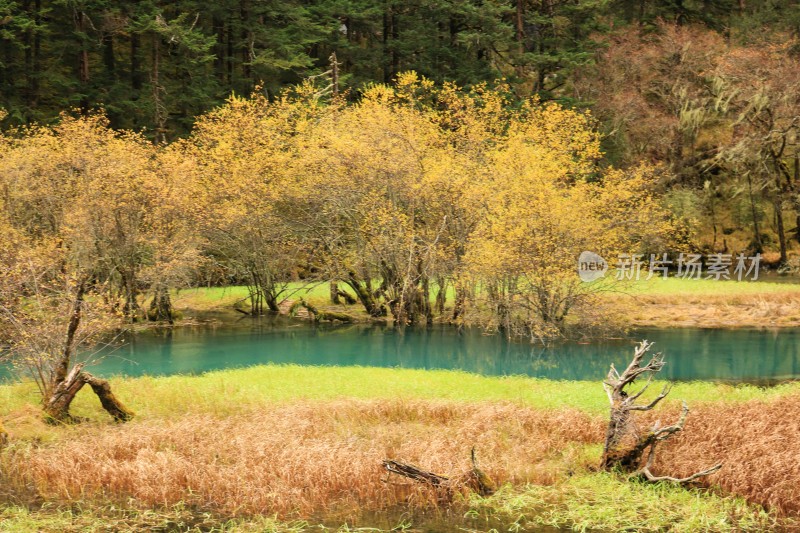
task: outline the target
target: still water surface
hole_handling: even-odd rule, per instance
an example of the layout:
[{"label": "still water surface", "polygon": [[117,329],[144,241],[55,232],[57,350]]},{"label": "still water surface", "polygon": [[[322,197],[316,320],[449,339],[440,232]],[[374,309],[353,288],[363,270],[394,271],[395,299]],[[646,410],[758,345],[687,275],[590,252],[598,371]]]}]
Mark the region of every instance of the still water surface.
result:
[{"label": "still water surface", "polygon": [[459,330],[448,326],[397,329],[392,327],[368,325],[320,326],[279,317],[274,318],[227,320],[223,324],[151,330],[132,335],[91,371],[102,376],[121,374],[132,376],[148,375],[195,374],[211,370],[271,363],[311,365],[352,365],[430,369],[457,369],[487,375],[524,375],[554,379],[593,380],[603,378],[611,361],[619,367],[627,362],[636,339],[646,338],[655,342],[655,349],[664,352],[668,363],[662,372],[662,378],[677,380],[706,380],[768,382],[800,378],[800,330],[651,329],[638,331],[626,339],[585,344],[561,343],[548,348],[523,342],[510,342],[499,336],[486,335],[476,329]]}]

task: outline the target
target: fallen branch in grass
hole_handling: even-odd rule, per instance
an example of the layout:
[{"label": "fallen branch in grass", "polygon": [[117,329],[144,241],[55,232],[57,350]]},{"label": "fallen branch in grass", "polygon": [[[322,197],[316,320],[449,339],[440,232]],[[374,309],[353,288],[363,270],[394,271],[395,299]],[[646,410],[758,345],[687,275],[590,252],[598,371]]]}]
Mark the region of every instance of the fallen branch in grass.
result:
[{"label": "fallen branch in grass", "polygon": [[478,467],[474,447],[471,452],[471,458],[472,466],[470,470],[456,478],[450,478],[424,470],[414,465],[391,460],[385,460],[381,463],[387,471],[436,488],[442,488],[453,491],[466,487],[482,496],[488,496],[496,492],[496,483]]},{"label": "fallen branch in grass", "polygon": [[[610,418],[607,430],[601,466],[605,470],[619,470],[640,475],[651,481],[671,481],[679,483],[685,483],[714,473],[721,468],[721,463],[684,478],[676,478],[668,476],[655,476],[651,471],[655,458],[657,444],[668,439],[683,429],[689,410],[688,405],[683,401],[681,414],[677,422],[669,426],[659,427],[658,423],[643,435],[638,434],[633,423],[632,414],[637,411],[650,411],[669,394],[672,385],[666,385],[658,396],[646,404],[637,404],[636,400],[645,392],[653,380],[653,376],[661,370],[665,363],[661,353],[655,354],[648,363],[642,365],[643,357],[653,345],[644,340],[636,347],[633,359],[626,369],[620,374],[612,364],[607,377],[603,384],[611,405]],[[645,374],[649,375],[647,381],[639,391],[630,395],[626,389],[640,376]],[[642,467],[642,459],[647,452],[647,462]]]},{"label": "fallen branch in grass", "polygon": [[402,463],[392,460],[384,460],[382,464],[387,471],[413,480],[425,484],[438,488],[450,481],[447,477],[423,470],[413,464]]}]

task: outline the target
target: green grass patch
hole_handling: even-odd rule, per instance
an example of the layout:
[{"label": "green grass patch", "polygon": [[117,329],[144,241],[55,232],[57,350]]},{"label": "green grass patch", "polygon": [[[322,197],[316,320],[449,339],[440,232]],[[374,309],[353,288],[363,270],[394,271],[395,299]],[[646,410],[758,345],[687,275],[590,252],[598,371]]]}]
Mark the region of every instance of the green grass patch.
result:
[{"label": "green grass patch", "polygon": [[[556,381],[524,377],[488,377],[459,371],[402,369],[363,367],[323,367],[288,365],[268,365],[247,368],[216,371],[197,376],[117,378],[111,380],[115,394],[135,411],[139,417],[173,418],[191,414],[227,415],[272,404],[302,400],[361,399],[408,399],[445,400],[469,402],[510,401],[538,409],[574,408],[595,415],[605,414],[608,409],[608,401],[600,382],[576,381]],[[754,399],[767,399],[800,391],[800,383],[791,383],[769,388],[753,386],[694,382],[676,384],[670,396],[671,403],[686,399],[690,406],[703,402],[742,402]],[[6,413],[38,404],[37,390],[32,383],[0,385],[0,403]],[[92,418],[106,418],[92,392],[87,389],[78,394],[73,409],[75,414]],[[661,388],[661,383],[654,383],[648,392],[655,396]]]},{"label": "green grass patch", "polygon": [[644,277],[638,281],[621,281],[611,285],[614,290],[635,295],[668,296],[682,296],[686,295],[697,296],[731,296],[765,294],[800,294],[800,284],[762,281],[755,282],[747,281],[719,281],[704,279],[662,278],[657,276],[647,281]]},{"label": "green grass patch", "polygon": [[82,505],[76,504],[69,508],[56,508],[47,506],[42,509],[34,511],[18,506],[0,507],[0,530],[4,533],[29,533],[35,531],[41,533],[48,533],[128,531],[156,531],[192,533],[196,532],[243,533],[297,533],[313,529],[318,531],[324,529],[304,521],[282,522],[270,517],[256,517],[249,519],[238,519],[228,520],[205,513],[196,513],[179,506],[173,509],[157,510],[120,509],[111,505],[107,506],[87,504]]},{"label": "green grass patch", "polygon": [[473,498],[469,515],[474,518],[484,518],[489,523],[494,520],[503,521],[507,531],[522,531],[547,527],[571,529],[577,531],[668,531],[684,532],[707,531],[761,531],[773,529],[773,519],[769,514],[739,498],[721,496],[707,491],[693,490],[667,483],[651,484],[630,480],[608,473],[585,473],[548,486],[533,485],[517,488],[506,486],[490,498]]}]

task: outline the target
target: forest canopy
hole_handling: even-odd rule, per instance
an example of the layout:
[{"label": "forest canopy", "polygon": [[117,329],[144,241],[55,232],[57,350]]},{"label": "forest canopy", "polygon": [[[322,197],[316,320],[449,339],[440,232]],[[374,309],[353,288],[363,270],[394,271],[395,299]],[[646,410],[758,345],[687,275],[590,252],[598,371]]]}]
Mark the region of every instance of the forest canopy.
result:
[{"label": "forest canopy", "polygon": [[[583,284],[574,272],[575,257],[586,248],[608,256],[667,246],[671,218],[652,191],[659,174],[647,166],[615,171],[601,165],[600,139],[589,115],[533,98],[514,107],[506,91],[490,90],[482,85],[467,93],[452,84],[438,85],[413,73],[401,74],[395,86],[373,85],[356,104],[337,97],[323,100],[308,83],[272,102],[259,93],[248,99],[233,97],[225,105],[199,118],[194,133],[182,141],[156,146],[138,134],[114,131],[102,115],[64,116],[57,125],[19,128],[4,135],[0,164],[3,192],[3,246],[16,248],[2,290],[4,310],[20,325],[36,319],[31,297],[53,306],[80,287],[96,297],[88,301],[128,320],[173,320],[169,291],[197,284],[244,284],[250,289],[250,313],[278,312],[289,297],[296,298],[298,283],[342,283],[371,317],[388,317],[401,324],[430,322],[444,313],[448,291],[453,295],[451,320],[479,322],[491,328],[528,336],[565,334],[567,313],[587,305],[597,286]],[[12,345],[41,340],[17,335],[12,326],[5,332]]]},{"label": "forest canopy", "polygon": [[730,257],[763,255],[764,263],[786,273],[798,267],[795,251],[800,235],[800,76],[797,69],[799,9],[794,2],[556,0],[545,2],[237,2],[233,4],[76,2],[0,1],[0,102],[4,108],[0,172],[5,248],[14,249],[4,282],[5,307],[30,318],[29,297],[87,290],[91,301],[128,320],[175,320],[170,297],[175,289],[199,284],[248,286],[250,314],[285,311],[290,300],[318,318],[321,312],[300,299],[298,283],[331,283],[331,300],[355,299],[369,316],[405,323],[430,322],[436,316],[534,337],[565,334],[571,316],[591,323],[595,285],[581,283],[574,271],[576,256],[587,249],[604,257],[689,253]]}]

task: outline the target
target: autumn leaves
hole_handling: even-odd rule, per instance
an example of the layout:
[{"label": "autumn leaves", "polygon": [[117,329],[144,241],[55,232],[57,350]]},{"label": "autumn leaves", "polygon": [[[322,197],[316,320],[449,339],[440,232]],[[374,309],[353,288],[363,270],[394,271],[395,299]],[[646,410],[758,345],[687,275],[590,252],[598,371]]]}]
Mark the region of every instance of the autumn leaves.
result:
[{"label": "autumn leaves", "polygon": [[56,127],[36,127],[11,133],[2,139],[3,216],[30,249],[39,249],[63,271],[88,280],[107,305],[132,321],[147,316],[145,301],[157,298],[160,317],[167,316],[169,290],[195,283],[244,284],[250,288],[250,313],[276,312],[300,282],[336,281],[351,288],[371,316],[387,315],[400,324],[430,322],[438,316],[476,322],[513,334],[536,335],[564,334],[569,314],[586,302],[594,288],[581,283],[574,271],[575,258],[586,248],[610,255],[665,236],[666,218],[653,194],[654,172],[645,168],[624,172],[601,168],[599,141],[591,116],[536,101],[513,102],[506,91],[479,86],[467,92],[451,85],[437,86],[411,73],[400,76],[395,87],[372,86],[355,105],[338,100],[323,103],[304,85],[271,103],[259,95],[249,99],[231,98],[226,105],[200,118],[191,137],[166,146],[152,146],[136,133],[111,131],[102,117],[64,118]]}]

